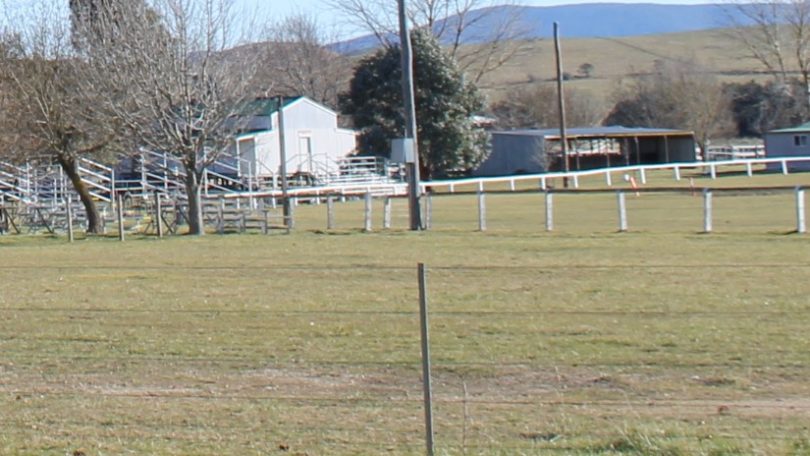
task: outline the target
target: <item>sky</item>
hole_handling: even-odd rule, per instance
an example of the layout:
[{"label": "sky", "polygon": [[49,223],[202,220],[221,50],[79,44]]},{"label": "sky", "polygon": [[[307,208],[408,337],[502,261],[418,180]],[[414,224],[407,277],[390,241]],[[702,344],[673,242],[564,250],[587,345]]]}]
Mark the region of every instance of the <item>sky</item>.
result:
[{"label": "sky", "polygon": [[[259,10],[274,17],[284,17],[294,14],[302,13],[314,16],[322,24],[339,29],[344,37],[358,34],[347,28],[345,21],[334,11],[325,5],[323,0],[235,0],[237,6],[249,10]],[[688,4],[719,3],[724,0],[587,0],[519,0],[519,3],[530,6],[550,6],[568,4],[605,2],[614,3],[649,3],[672,4]],[[393,8],[396,4],[394,0],[390,0]]]}]

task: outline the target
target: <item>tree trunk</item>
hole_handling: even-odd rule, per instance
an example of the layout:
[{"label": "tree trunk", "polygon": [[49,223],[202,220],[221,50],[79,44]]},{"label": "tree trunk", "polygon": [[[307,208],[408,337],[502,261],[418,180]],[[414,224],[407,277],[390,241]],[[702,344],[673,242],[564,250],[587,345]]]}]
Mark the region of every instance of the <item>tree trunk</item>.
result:
[{"label": "tree trunk", "polygon": [[70,156],[59,154],[57,160],[65,173],[70,180],[74,189],[79,196],[85,210],[87,219],[87,228],[86,232],[89,234],[101,234],[103,231],[103,222],[95,202],[86,183],[82,180],[76,158]]},{"label": "tree trunk", "polygon": [[201,188],[199,178],[195,170],[187,169],[185,183],[186,189],[186,193],[188,200],[188,212],[189,234],[194,235],[201,236],[205,234],[203,216],[203,209],[201,199]]}]

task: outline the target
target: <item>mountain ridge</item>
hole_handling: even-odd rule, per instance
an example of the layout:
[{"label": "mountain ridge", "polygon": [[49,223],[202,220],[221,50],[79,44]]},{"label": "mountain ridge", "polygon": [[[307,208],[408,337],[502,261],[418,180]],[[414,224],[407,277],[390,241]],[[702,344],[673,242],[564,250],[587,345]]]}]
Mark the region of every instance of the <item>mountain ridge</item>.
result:
[{"label": "mountain ridge", "polygon": [[[559,22],[561,35],[566,38],[613,38],[686,32],[728,27],[734,25],[751,25],[751,21],[739,10],[741,5],[719,4],[675,5],[651,3],[589,3],[553,6],[495,6],[473,11],[474,25],[466,30],[462,37],[463,44],[475,44],[486,42],[490,30],[497,29],[496,25],[510,17],[518,17],[516,25],[524,29],[523,39],[539,39],[552,37],[553,31],[552,23]],[[366,35],[335,44],[334,49],[346,54],[364,53],[380,45],[374,35]],[[438,27],[458,19],[452,16],[441,21]]]}]

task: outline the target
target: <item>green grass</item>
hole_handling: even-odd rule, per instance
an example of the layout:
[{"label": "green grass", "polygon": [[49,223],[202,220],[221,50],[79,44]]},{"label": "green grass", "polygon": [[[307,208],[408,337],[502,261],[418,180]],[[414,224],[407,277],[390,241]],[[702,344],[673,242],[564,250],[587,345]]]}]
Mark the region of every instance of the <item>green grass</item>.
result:
[{"label": "green grass", "polygon": [[[41,236],[0,236],[0,454],[311,454],[423,454],[416,263],[428,264],[438,454],[807,454],[810,367],[808,237],[791,233],[793,195],[716,197],[716,233],[703,235],[701,198],[674,194],[628,196],[631,233],[616,233],[614,195],[557,195],[556,231],[544,232],[540,194],[488,196],[489,232],[479,233],[474,196],[435,197],[433,232],[406,232],[404,201],[395,202],[395,230],[360,233],[362,201],[337,205],[339,230],[325,233],[325,206],[298,206],[297,232],[264,236],[256,234],[157,239],[135,236],[122,244],[111,238],[94,238],[67,244],[64,239]],[[757,185],[802,181],[803,175],[767,176],[749,181]],[[733,177],[714,182],[732,187],[749,179]],[[670,184],[664,175],[653,175],[649,181]]]}]

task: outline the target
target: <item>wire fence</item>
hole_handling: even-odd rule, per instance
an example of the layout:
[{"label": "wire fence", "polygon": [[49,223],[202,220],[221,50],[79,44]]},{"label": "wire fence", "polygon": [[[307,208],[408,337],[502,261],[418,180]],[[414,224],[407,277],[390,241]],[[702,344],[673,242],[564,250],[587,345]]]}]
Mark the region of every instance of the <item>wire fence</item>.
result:
[{"label": "wire fence", "polygon": [[[144,452],[191,454],[289,452],[303,454],[416,454],[425,452],[416,271],[400,263],[342,266],[273,265],[271,259],[239,268],[215,265],[215,260],[159,266],[128,265],[132,258],[111,259],[95,267],[59,263],[59,256],[36,267],[0,267],[4,290],[0,299],[0,408],[0,449],[7,453],[51,451],[97,453]],[[801,252],[749,262],[709,254],[683,262],[677,254],[640,265],[634,257],[600,261],[597,253],[566,260],[554,255],[538,265],[480,264],[464,267],[448,262],[427,268],[436,449],[441,454],[516,454],[627,452],[685,454],[715,451],[777,454],[800,450],[810,438],[805,425],[810,412],[807,343],[807,264]]]}]

